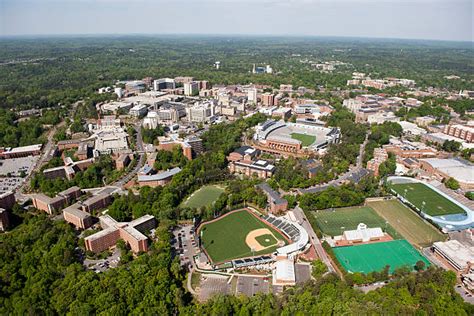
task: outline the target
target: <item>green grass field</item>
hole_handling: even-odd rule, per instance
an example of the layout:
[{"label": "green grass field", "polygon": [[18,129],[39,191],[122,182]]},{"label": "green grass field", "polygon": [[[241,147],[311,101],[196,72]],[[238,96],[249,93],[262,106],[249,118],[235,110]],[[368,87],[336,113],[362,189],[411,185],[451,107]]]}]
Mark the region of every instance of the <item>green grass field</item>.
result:
[{"label": "green grass field", "polygon": [[312,135],[309,135],[297,133],[292,133],[291,136],[294,139],[296,139],[302,142],[302,146],[305,147],[306,147],[314,143],[316,139],[316,137]]},{"label": "green grass field", "polygon": [[394,199],[395,200],[367,202],[367,204],[375,210],[375,212],[383,218],[406,239],[412,244],[423,247],[429,246],[436,241],[443,241],[447,238],[441,232],[430,224],[426,222],[417,214],[399,201]]},{"label": "green grass field", "polygon": [[[286,242],[282,235],[275,230],[265,224],[247,211],[243,210],[225,216],[217,221],[209,223],[204,223],[201,229],[202,244],[214,264],[227,261],[238,258],[249,257],[253,255],[252,251],[248,246],[245,241],[247,234],[255,229],[268,228],[278,240]],[[255,252],[254,255],[260,255],[272,253],[279,246],[275,245],[260,252]]]},{"label": "green grass field", "polygon": [[[404,183],[402,184],[392,184],[391,188],[414,205],[419,209],[424,211],[427,215],[436,216],[451,214],[456,214],[465,213],[463,209],[457,205],[436,192],[427,186],[421,183]],[[423,201],[426,203],[424,207],[422,205]],[[405,194],[405,189],[406,191],[406,197]]]},{"label": "green grass field", "polygon": [[270,234],[266,234],[266,235],[257,236],[255,239],[263,246],[267,247],[269,246],[276,245],[278,241],[271,235]]},{"label": "green grass field", "polygon": [[182,203],[182,206],[186,207],[195,208],[199,208],[203,206],[207,206],[210,205],[218,199],[219,197],[225,190],[223,187],[216,185],[208,185],[202,187],[194,192],[191,196]]},{"label": "green grass field", "polygon": [[316,222],[319,228],[324,234],[332,236],[342,235],[343,232],[347,230],[352,230],[356,229],[359,223],[365,223],[369,228],[380,227],[391,236],[395,239],[401,238],[401,235],[382,218],[371,208],[366,206],[359,206],[357,207],[351,207],[335,209],[334,211],[324,210],[312,213],[316,219]]},{"label": "green grass field", "polygon": [[347,272],[353,272],[369,273],[373,271],[382,271],[386,265],[390,265],[390,273],[392,273],[395,269],[406,265],[413,269],[417,261],[423,260],[427,268],[431,263],[423,256],[405,240],[394,240],[394,241],[374,243],[354,246],[338,247],[332,248],[338,260]]}]

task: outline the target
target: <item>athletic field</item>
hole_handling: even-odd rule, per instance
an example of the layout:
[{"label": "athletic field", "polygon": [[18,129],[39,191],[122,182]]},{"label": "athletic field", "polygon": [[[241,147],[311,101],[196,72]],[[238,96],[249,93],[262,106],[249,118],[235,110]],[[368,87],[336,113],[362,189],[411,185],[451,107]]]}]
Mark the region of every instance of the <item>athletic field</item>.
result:
[{"label": "athletic field", "polygon": [[343,232],[347,230],[356,230],[359,223],[364,223],[370,228],[380,227],[384,231],[386,232],[395,239],[402,238],[395,229],[394,229],[370,207],[366,206],[357,206],[355,207],[351,207],[334,209],[334,211],[328,210],[323,210],[311,213],[316,217],[316,222],[320,230],[325,234],[331,236],[335,236],[342,235]]},{"label": "athletic field", "polygon": [[[215,221],[206,223],[201,226],[200,230],[202,245],[205,250],[214,264],[228,261],[232,259],[248,257],[272,253],[281,245],[287,244],[282,235],[246,210],[241,210],[236,212],[225,215]],[[262,249],[256,252],[255,249]]]},{"label": "athletic field", "polygon": [[441,232],[430,224],[424,221],[419,215],[397,200],[392,200],[367,202],[368,205],[374,209],[376,213],[384,219],[406,239],[411,243],[419,247],[426,247],[437,241],[443,241],[447,238]]},{"label": "athletic field", "polygon": [[406,265],[413,269],[416,263],[421,260],[424,262],[426,267],[430,265],[429,261],[424,257],[405,240],[392,240],[394,241],[382,242],[352,246],[338,247],[332,248],[338,260],[347,272],[359,272],[367,274],[373,271],[382,271],[388,264],[390,267],[391,274],[395,269]]},{"label": "athletic field", "polygon": [[[465,213],[463,209],[422,183],[402,183],[398,184],[391,184],[390,187],[407,200],[425,213],[432,216],[437,216],[451,214],[460,214]],[[424,208],[423,206],[423,202],[425,202]]]},{"label": "athletic field", "polygon": [[203,206],[208,206],[215,202],[219,197],[225,190],[223,187],[216,185],[208,185],[202,187],[191,194],[191,196],[186,199],[182,204],[185,207],[195,208],[199,208]]},{"label": "athletic field", "polygon": [[316,137],[312,135],[309,135],[297,133],[292,133],[291,136],[294,139],[301,141],[303,147],[306,147],[312,144],[316,141]]}]

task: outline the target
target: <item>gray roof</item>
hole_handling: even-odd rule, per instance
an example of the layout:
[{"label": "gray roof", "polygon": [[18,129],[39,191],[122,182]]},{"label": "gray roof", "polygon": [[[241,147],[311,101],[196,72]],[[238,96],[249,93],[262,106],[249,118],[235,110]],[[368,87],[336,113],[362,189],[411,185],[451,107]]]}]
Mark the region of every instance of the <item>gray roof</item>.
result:
[{"label": "gray roof", "polygon": [[257,185],[257,187],[264,191],[270,197],[274,204],[280,204],[288,202],[284,199],[280,197],[279,193],[275,191],[265,182]]},{"label": "gray roof", "polygon": [[138,181],[158,181],[167,179],[175,175],[181,171],[181,168],[177,167],[174,168],[154,175],[138,175]]}]

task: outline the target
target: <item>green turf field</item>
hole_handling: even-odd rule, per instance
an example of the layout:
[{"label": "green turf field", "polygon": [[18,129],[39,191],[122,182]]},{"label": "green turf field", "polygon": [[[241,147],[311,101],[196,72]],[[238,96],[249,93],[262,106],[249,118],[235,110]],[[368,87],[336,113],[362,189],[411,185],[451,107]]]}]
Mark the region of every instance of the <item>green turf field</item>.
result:
[{"label": "green turf field", "polygon": [[245,210],[243,210],[222,217],[217,221],[203,224],[201,228],[201,240],[204,248],[214,263],[224,262],[233,259],[247,257],[254,255],[259,255],[268,254],[274,252],[278,245],[273,246],[260,252],[253,253],[246,243],[245,239],[248,233],[256,229],[264,228],[268,228],[278,240],[285,241],[282,235],[267,225]]},{"label": "green turf field", "polygon": [[208,185],[202,187],[194,192],[190,197],[184,201],[182,205],[185,207],[195,208],[199,208],[203,206],[207,206],[210,205],[218,199],[219,197],[225,190],[223,187],[216,185]]},{"label": "green turf field", "polygon": [[443,241],[447,238],[441,232],[430,224],[424,221],[419,215],[397,200],[392,200],[368,202],[367,204],[372,208],[406,239],[412,244],[423,247],[429,246],[436,241]]},{"label": "green turf field", "polygon": [[306,147],[314,143],[316,139],[316,137],[312,135],[309,135],[297,133],[292,133],[291,136],[294,139],[301,141],[303,147]]},{"label": "green turf field", "polygon": [[395,269],[406,265],[413,269],[417,261],[423,260],[427,268],[431,263],[424,257],[404,239],[385,242],[381,242],[354,246],[338,247],[332,248],[338,260],[347,272],[353,272],[369,273],[373,271],[382,271],[386,265],[390,265],[390,273],[392,273]]},{"label": "green turf field", "polygon": [[270,246],[277,244],[277,240],[271,235],[270,234],[266,234],[266,235],[257,236],[255,239],[263,246],[267,247]]},{"label": "green turf field", "polygon": [[[421,183],[404,183],[400,184],[394,184],[390,185],[395,191],[414,205],[419,209],[424,211],[427,215],[436,216],[451,214],[456,214],[465,213],[463,209],[457,205],[436,192],[427,186]],[[423,201],[426,203],[424,207],[422,205]],[[405,189],[406,191],[406,197],[405,194]]]},{"label": "green turf field", "polygon": [[357,229],[358,223],[364,223],[370,228],[380,227],[381,228],[395,239],[402,238],[393,228],[371,208],[367,206],[358,206],[356,207],[338,208],[333,211],[329,210],[323,210],[312,213],[316,219],[316,222],[319,228],[324,234],[332,236],[342,235],[343,231]]}]

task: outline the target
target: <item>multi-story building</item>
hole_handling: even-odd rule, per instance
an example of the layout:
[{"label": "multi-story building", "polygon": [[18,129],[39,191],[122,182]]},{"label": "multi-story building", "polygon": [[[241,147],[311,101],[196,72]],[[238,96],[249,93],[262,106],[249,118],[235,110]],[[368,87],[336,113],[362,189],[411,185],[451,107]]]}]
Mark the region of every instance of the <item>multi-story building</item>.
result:
[{"label": "multi-story building", "polygon": [[170,78],[162,78],[160,79],[154,80],[153,84],[154,88],[155,91],[159,91],[169,89],[175,89],[176,87],[175,80]]},{"label": "multi-story building", "polygon": [[69,204],[80,197],[82,193],[81,189],[77,186],[73,186],[63,191],[58,193],[57,196],[64,198],[66,204]]},{"label": "multi-story building", "polygon": [[455,124],[457,125],[446,125],[443,130],[443,133],[452,136],[465,140],[468,143],[473,143],[474,141],[474,127],[465,125]]},{"label": "multi-story building", "polygon": [[44,211],[50,215],[54,214],[59,210],[63,208],[66,202],[66,201],[63,197],[59,196],[57,196],[53,198],[51,198],[43,194],[36,194],[32,196],[32,201],[33,205],[36,209]]},{"label": "multi-story building", "polygon": [[136,93],[136,94],[140,93],[145,92],[146,88],[146,83],[140,80],[135,80],[137,81],[130,81],[126,83],[125,84],[125,89],[130,93]]},{"label": "multi-story building", "polygon": [[280,195],[275,191],[265,182],[258,185],[256,186],[264,192],[267,196],[269,207],[270,212],[276,214],[274,213],[278,213],[286,211],[288,207],[288,201],[280,197]]},{"label": "multi-story building", "polygon": [[374,157],[370,160],[367,163],[367,169],[373,172],[375,176],[379,176],[379,168],[381,164],[387,160],[388,156],[388,155],[387,151],[383,148],[375,148],[374,151]]},{"label": "multi-story building", "polygon": [[5,231],[8,229],[9,225],[9,215],[6,209],[0,208],[0,231]]},{"label": "multi-story building", "polygon": [[34,144],[36,145],[25,146],[12,148],[0,149],[0,158],[8,159],[11,158],[15,158],[31,156],[35,156],[41,154],[42,144]]},{"label": "multi-story building", "polygon": [[141,117],[147,114],[148,110],[146,105],[144,104],[137,104],[130,109],[129,114],[135,117]]},{"label": "multi-story building", "polygon": [[2,194],[0,194],[0,208],[7,210],[11,210],[16,201],[15,195],[13,191],[9,191]]},{"label": "multi-story building", "polygon": [[443,159],[433,158],[428,158],[426,159],[420,159],[421,168],[432,175],[441,179],[446,179],[453,178],[458,181],[461,188],[465,190],[474,190],[474,165],[468,161],[458,158]]},{"label": "multi-story building", "polygon": [[186,111],[188,121],[193,122],[207,122],[211,120],[214,115],[215,109],[215,105],[211,102],[205,102],[203,103],[197,103],[192,106],[187,108]]},{"label": "multi-story building", "polygon": [[197,95],[199,92],[199,83],[195,81],[190,81],[192,82],[185,82],[184,85],[184,93],[186,96],[190,96]]},{"label": "multi-story building", "polygon": [[104,208],[111,204],[112,202],[112,198],[110,194],[106,193],[102,193],[102,194],[97,195],[90,198],[86,200],[81,203],[82,209],[83,211],[91,213],[92,211]]},{"label": "multi-story building", "polygon": [[228,168],[231,173],[237,173],[245,175],[248,177],[253,177],[255,176],[262,179],[266,179],[272,176],[275,170],[275,166],[271,164],[267,161],[259,159],[255,161],[242,160],[238,161],[233,161],[229,162]]},{"label": "multi-story building", "polygon": [[474,251],[472,248],[465,245],[457,240],[449,240],[445,242],[435,242],[433,245],[433,249],[436,253],[442,257],[453,267],[455,271],[463,273],[470,273],[474,272]]},{"label": "multi-story building", "polygon": [[255,88],[249,88],[247,92],[248,96],[247,94],[248,102],[251,103],[256,104],[257,102],[257,89]]},{"label": "multi-story building", "polygon": [[86,229],[92,226],[93,223],[92,218],[89,213],[86,212],[81,210],[81,206],[78,202],[64,209],[63,210],[63,216],[66,222],[73,224],[76,228],[81,229]]},{"label": "multi-story building", "polygon": [[262,105],[267,106],[271,106],[275,105],[275,96],[271,93],[264,93],[263,95],[262,93],[261,99]]},{"label": "multi-story building", "polygon": [[156,227],[156,222],[154,217],[150,215],[146,215],[127,223],[119,223],[110,216],[106,215],[99,218],[100,223],[103,230],[95,234],[89,236],[84,239],[86,248],[89,251],[99,253],[115,245],[120,238],[130,245],[131,250],[135,253],[144,252],[148,251],[148,245],[147,238],[144,233]]},{"label": "multi-story building", "polygon": [[116,164],[116,169],[119,170],[123,170],[129,164],[131,160],[130,161],[130,156],[127,154],[121,154],[117,159],[115,162]]}]

